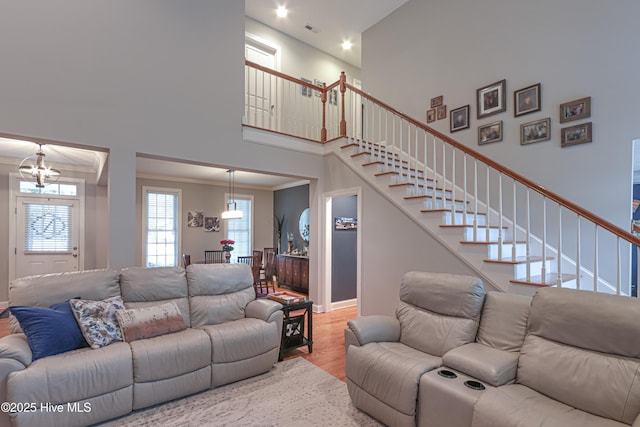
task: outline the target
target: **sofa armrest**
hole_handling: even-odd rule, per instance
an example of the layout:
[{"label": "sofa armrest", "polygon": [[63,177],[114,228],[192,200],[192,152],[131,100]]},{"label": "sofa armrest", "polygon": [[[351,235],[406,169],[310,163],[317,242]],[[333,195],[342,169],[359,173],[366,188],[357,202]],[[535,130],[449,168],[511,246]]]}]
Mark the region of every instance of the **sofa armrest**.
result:
[{"label": "sofa armrest", "polygon": [[253,318],[261,319],[268,322],[272,321],[273,314],[281,310],[282,306],[281,304],[275,301],[263,298],[251,301],[246,307],[245,312],[245,316]]},{"label": "sofa armrest", "polygon": [[632,426],[633,427],[640,427],[640,414],[639,414],[634,421],[634,422]]},{"label": "sofa armrest", "polygon": [[478,379],[495,387],[515,382],[519,356],[519,353],[494,348],[478,343],[470,343],[461,346],[449,351],[443,356],[442,361],[443,365]]},{"label": "sofa armrest", "polygon": [[[382,315],[369,315],[360,317],[347,321],[348,328],[345,331],[345,336],[353,334],[359,346],[372,342],[396,342],[400,340],[400,334],[401,332],[399,320],[394,317]],[[350,344],[357,344],[351,341],[347,346]]]},{"label": "sofa armrest", "polygon": [[18,362],[25,367],[29,366],[32,362],[32,353],[25,335],[21,333],[16,333],[0,338],[0,359],[12,359]]}]

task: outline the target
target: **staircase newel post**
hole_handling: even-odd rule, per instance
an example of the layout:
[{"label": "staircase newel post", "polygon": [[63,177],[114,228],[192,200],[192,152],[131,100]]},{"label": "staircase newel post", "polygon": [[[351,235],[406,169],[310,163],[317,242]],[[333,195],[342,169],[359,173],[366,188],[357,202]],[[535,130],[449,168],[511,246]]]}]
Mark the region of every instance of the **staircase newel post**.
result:
[{"label": "staircase newel post", "polygon": [[322,143],[327,141],[326,116],[326,108],[327,94],[326,85],[324,82],[322,85],[321,103],[322,101],[322,126],[320,139]]},{"label": "staircase newel post", "polygon": [[341,117],[339,129],[340,137],[346,137],[347,133],[347,127],[345,115],[345,104],[346,82],[346,75],[344,71],[342,71],[340,77],[339,83],[341,95]]}]

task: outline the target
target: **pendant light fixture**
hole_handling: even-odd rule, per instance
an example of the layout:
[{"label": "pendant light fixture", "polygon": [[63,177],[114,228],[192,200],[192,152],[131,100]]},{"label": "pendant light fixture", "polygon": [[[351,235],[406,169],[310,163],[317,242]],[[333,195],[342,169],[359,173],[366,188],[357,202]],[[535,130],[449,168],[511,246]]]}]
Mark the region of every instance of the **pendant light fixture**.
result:
[{"label": "pendant light fixture", "polygon": [[29,156],[22,160],[18,168],[20,174],[23,179],[27,180],[36,181],[36,188],[44,188],[46,184],[53,183],[57,181],[61,174],[59,170],[45,166],[44,159],[45,155],[42,149],[42,144],[39,144],[39,150],[35,155]]},{"label": "pendant light fixture", "polygon": [[234,196],[234,178],[235,170],[230,169],[226,171],[229,175],[229,192],[231,196],[227,205],[227,209],[221,215],[222,219],[237,219],[242,218],[243,214],[242,211],[238,210],[236,204]]}]

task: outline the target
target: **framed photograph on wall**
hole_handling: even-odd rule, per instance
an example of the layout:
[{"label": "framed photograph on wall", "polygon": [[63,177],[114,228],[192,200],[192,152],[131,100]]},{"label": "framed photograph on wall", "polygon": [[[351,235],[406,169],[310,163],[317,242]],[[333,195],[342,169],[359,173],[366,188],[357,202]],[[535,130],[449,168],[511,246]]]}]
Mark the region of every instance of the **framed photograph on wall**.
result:
[{"label": "framed photograph on wall", "polygon": [[440,105],[442,106],[438,106],[436,112],[437,116],[437,120],[445,119],[447,116],[447,109],[446,105]]},{"label": "framed photograph on wall", "polygon": [[187,226],[190,227],[203,227],[204,221],[204,216],[203,212],[195,211],[188,211],[187,216]]},{"label": "framed photograph on wall", "polygon": [[591,116],[590,107],[591,101],[591,97],[586,97],[580,99],[561,104],[560,107],[560,123],[583,119]]},{"label": "framed photograph on wall", "polygon": [[506,111],[506,79],[488,85],[477,90],[477,118],[479,119]]},{"label": "framed photograph on wall", "polygon": [[541,86],[539,82],[538,84],[521,89],[514,92],[514,117],[516,117],[541,110]]},{"label": "framed photograph on wall", "polygon": [[520,129],[520,144],[524,145],[537,142],[549,140],[551,138],[550,129],[550,118],[545,118],[547,119],[543,119],[521,124]]},{"label": "framed photograph on wall", "polygon": [[[319,87],[322,88],[325,86],[325,82],[321,81],[317,79],[314,79],[314,85]],[[322,93],[323,92],[314,90],[315,96],[319,97]]]},{"label": "framed photograph on wall", "polygon": [[469,128],[469,115],[470,107],[471,106],[467,105],[450,111],[450,132],[454,132],[465,129]]},{"label": "framed photograph on wall", "polygon": [[[302,96],[311,97],[311,93],[312,91],[308,86],[302,85],[302,87],[301,92]],[[312,81],[303,77],[301,77],[301,80],[306,83],[310,84],[313,82]]]},{"label": "framed photograph on wall", "polygon": [[592,122],[586,123],[561,129],[561,147],[565,147],[585,143],[592,142]]},{"label": "framed photograph on wall", "polygon": [[337,105],[338,94],[338,90],[337,89],[333,89],[328,92],[328,101],[330,105]]},{"label": "framed photograph on wall", "polygon": [[503,137],[503,126],[502,121],[498,121],[486,125],[478,126],[478,144],[481,145],[487,144],[495,142],[502,141]]},{"label": "framed photograph on wall", "polygon": [[433,108],[443,105],[443,96],[441,95],[430,99],[430,107]]},{"label": "framed photograph on wall", "polygon": [[219,232],[220,230],[220,225],[219,218],[217,217],[204,217],[204,231],[207,232]]},{"label": "framed photograph on wall", "polygon": [[434,122],[436,119],[436,108],[432,108],[428,110],[427,111],[426,118],[428,123]]},{"label": "framed photograph on wall", "polygon": [[357,218],[347,217],[335,217],[335,230],[356,230],[357,228],[357,222],[358,224]]}]

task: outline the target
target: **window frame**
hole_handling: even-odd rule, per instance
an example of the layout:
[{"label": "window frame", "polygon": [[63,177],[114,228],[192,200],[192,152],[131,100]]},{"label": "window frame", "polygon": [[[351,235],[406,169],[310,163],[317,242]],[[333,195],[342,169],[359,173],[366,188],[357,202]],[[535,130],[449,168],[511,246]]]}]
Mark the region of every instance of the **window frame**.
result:
[{"label": "window frame", "polygon": [[[228,203],[240,200],[248,200],[250,204],[249,213],[250,216],[249,221],[249,236],[248,238],[249,246],[247,255],[251,255],[254,245],[255,230],[254,226],[255,218],[254,214],[255,210],[255,206],[254,195],[246,194],[240,194],[234,193],[232,200],[231,193],[225,193],[225,206],[228,206]],[[232,219],[230,220],[225,220],[225,239],[233,239],[235,240],[233,236],[230,236],[229,223],[228,221],[239,221],[236,219]],[[235,262],[237,256],[243,256],[238,254],[238,251],[234,248],[231,254],[232,254],[231,262]],[[242,221],[246,220],[243,216]]]},{"label": "window frame", "polygon": [[180,257],[182,245],[182,232],[181,228],[182,222],[182,189],[178,188],[143,186],[142,191],[142,265],[146,267],[148,264],[148,249],[147,245],[148,239],[148,199],[147,197],[149,193],[168,195],[173,195],[177,196],[175,226],[176,235],[175,244],[175,253],[174,266],[180,266]]}]

